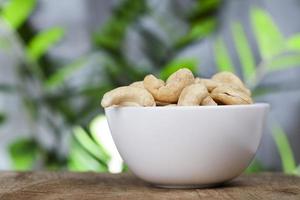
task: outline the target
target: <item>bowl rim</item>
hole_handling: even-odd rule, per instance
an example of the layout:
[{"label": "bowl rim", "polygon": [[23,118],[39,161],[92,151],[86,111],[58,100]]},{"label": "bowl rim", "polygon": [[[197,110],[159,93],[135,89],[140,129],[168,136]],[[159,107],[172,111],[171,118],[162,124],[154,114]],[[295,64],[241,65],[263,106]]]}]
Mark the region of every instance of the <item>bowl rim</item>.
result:
[{"label": "bowl rim", "polygon": [[209,110],[228,109],[241,109],[253,108],[251,109],[258,108],[264,108],[268,109],[270,108],[270,104],[269,103],[265,103],[261,102],[263,103],[259,103],[240,105],[228,105],[208,106],[156,106],[150,107],[152,106],[147,107],[129,106],[120,107],[118,106],[114,106],[106,108],[105,107],[105,111],[114,110]]}]

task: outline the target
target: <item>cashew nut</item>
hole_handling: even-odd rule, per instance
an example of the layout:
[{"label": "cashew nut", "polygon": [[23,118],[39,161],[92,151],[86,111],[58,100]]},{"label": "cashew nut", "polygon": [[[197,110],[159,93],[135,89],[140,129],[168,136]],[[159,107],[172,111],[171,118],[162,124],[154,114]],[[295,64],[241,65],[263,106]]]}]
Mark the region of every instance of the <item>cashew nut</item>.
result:
[{"label": "cashew nut", "polygon": [[194,83],[200,83],[200,79],[201,80],[199,77],[195,77],[194,79]]},{"label": "cashew nut", "polygon": [[218,86],[223,84],[221,83],[220,82],[209,79],[201,79],[197,77],[196,79],[195,77],[195,83],[200,83],[204,84],[209,92],[210,92]]},{"label": "cashew nut", "polygon": [[136,81],[138,82],[134,82],[128,86],[136,87],[145,89],[144,88],[144,86],[143,81]]},{"label": "cashew nut", "polygon": [[178,102],[178,105],[181,106],[195,106],[200,105],[203,100],[204,99],[208,96],[208,92],[206,88],[203,84],[199,83],[195,84],[193,84],[188,86],[184,88],[180,95]]},{"label": "cashew nut", "polygon": [[154,99],[150,93],[145,89],[129,86],[123,86],[110,91],[105,94],[101,102],[102,107],[106,108],[107,107],[115,105],[134,105],[136,106],[137,104],[141,106],[155,106],[155,102]]},{"label": "cashew nut", "polygon": [[160,88],[164,86],[165,85],[164,81],[161,80],[156,78],[154,75],[150,74],[151,75],[147,75],[144,79],[143,84],[146,89],[153,95],[156,100],[157,100],[156,96],[158,96],[157,94]]},{"label": "cashew nut", "polygon": [[219,86],[212,91],[211,93],[211,97],[218,103],[225,105],[244,104],[249,104],[253,103],[253,102],[250,96],[249,96],[243,91],[239,89],[232,87],[229,85],[221,85],[223,86]]},{"label": "cashew nut", "polygon": [[219,82],[232,84],[242,87],[244,87],[244,84],[243,83],[237,76],[230,72],[219,72],[212,76],[212,80],[219,81]]},{"label": "cashew nut", "polygon": [[206,99],[205,97],[201,103],[201,105],[208,106],[217,106],[218,104],[210,97],[212,96],[207,96]]},{"label": "cashew nut", "polygon": [[212,75],[212,80],[227,84],[231,84],[236,86],[242,89],[247,95],[251,96],[251,91],[245,87],[245,85],[243,83],[237,76],[230,72],[218,72],[220,73],[216,73],[213,77]]},{"label": "cashew nut", "polygon": [[104,108],[111,106],[178,106],[196,106],[200,105],[209,106],[221,104],[222,105],[245,104],[249,104],[253,103],[251,96],[251,92],[237,76],[229,72],[221,72],[216,74],[210,79],[195,78],[189,69],[183,68],[172,74],[165,82],[157,78],[153,75],[146,76],[143,81],[138,81],[133,83],[128,86],[120,87],[106,93],[103,97],[101,104]]},{"label": "cashew nut", "polygon": [[166,83],[152,75],[149,75],[144,78],[144,87],[154,96],[155,100],[162,102],[172,103],[176,103],[183,89],[187,86],[193,84],[194,80],[194,77],[192,73],[189,69],[184,68],[179,70],[174,73],[167,79]]}]

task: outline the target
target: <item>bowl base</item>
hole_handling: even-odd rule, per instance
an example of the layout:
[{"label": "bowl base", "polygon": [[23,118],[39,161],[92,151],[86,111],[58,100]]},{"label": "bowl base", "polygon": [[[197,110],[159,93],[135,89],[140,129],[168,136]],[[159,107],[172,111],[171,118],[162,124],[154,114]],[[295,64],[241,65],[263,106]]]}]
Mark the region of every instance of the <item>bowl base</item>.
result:
[{"label": "bowl base", "polygon": [[183,185],[167,185],[159,184],[155,184],[153,185],[160,188],[171,189],[201,189],[217,187],[223,185],[223,183],[215,183],[213,184],[199,184]]}]

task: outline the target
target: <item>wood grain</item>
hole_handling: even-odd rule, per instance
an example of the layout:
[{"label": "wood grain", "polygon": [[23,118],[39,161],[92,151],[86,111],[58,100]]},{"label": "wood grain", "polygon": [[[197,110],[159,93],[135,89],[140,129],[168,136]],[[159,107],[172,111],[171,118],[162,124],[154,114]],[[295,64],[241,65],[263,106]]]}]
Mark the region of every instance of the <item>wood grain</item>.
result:
[{"label": "wood grain", "polygon": [[145,200],[150,199],[159,199],[163,200],[174,199],[203,199],[208,200],[213,199],[228,200],[241,199],[246,200],[251,199],[276,199],[281,200],[300,199],[300,177],[288,176],[281,174],[266,173],[253,175],[244,175],[221,187],[209,189],[190,189],[186,190],[164,189],[156,188],[145,183],[139,180],[132,175],[128,174],[120,174],[116,175],[95,173],[47,172],[0,172],[0,200],[58,200],[62,199],[83,200],[87,199],[91,200],[95,199],[99,200],[106,199],[130,199],[134,200],[141,199]]}]

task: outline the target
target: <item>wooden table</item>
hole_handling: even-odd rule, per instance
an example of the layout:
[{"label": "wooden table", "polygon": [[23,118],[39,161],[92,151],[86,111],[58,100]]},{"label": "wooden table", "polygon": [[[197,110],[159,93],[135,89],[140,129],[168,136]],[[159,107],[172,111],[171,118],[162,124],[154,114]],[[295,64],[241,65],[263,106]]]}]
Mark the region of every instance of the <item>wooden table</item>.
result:
[{"label": "wooden table", "polygon": [[253,175],[244,175],[236,179],[230,183],[222,187],[210,189],[188,189],[184,190],[166,189],[155,188],[139,180],[132,175],[128,174],[121,174],[117,175],[94,173],[49,172],[0,172],[0,199],[3,200],[57,200],[62,199],[83,200],[87,199],[91,200],[95,199],[99,200],[106,199],[129,199],[133,200],[138,199],[144,200],[151,199],[168,199],[172,200],[177,199],[221,199],[231,199],[278,199],[282,200],[287,199],[300,199],[300,177],[288,176],[281,174],[266,173]]}]

